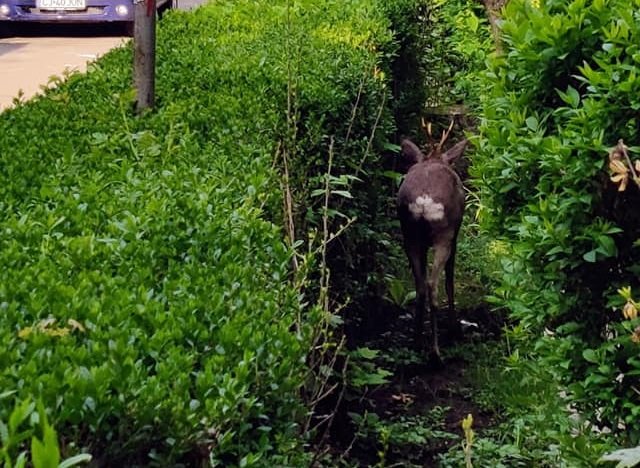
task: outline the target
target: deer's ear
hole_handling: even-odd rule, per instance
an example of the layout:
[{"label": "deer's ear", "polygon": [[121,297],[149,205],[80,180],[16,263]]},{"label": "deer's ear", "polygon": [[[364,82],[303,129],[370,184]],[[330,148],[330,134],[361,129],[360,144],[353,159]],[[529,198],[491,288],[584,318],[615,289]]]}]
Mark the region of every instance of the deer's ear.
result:
[{"label": "deer's ear", "polygon": [[468,139],[464,139],[459,142],[451,148],[445,152],[442,156],[442,160],[448,164],[451,164],[462,155],[468,143]]},{"label": "deer's ear", "polygon": [[414,143],[407,139],[403,139],[401,143],[401,151],[402,157],[406,163],[410,166],[417,163],[423,161],[424,155],[420,149]]}]

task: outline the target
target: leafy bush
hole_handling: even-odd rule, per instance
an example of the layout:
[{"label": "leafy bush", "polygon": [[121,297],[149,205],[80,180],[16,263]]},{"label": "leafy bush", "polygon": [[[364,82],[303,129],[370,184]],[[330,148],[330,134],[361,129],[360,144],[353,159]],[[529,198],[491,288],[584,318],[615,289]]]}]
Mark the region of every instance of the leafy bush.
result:
[{"label": "leafy bush", "polygon": [[428,2],[423,24],[423,40],[425,47],[421,55],[422,66],[425,71],[425,82],[427,93],[426,105],[432,107],[463,103],[468,106],[475,106],[478,100],[477,91],[473,83],[476,73],[482,69],[488,52],[493,48],[485,9],[481,2],[466,0],[445,1],[441,0],[433,0]]},{"label": "leafy bush", "polygon": [[[330,137],[337,134],[336,174],[349,174],[367,168],[392,125],[386,106],[386,80],[377,67],[388,57],[379,52],[393,50],[388,22],[372,1],[363,0],[346,4],[324,1],[281,2],[222,0],[198,9],[195,13],[173,12],[162,22],[158,35],[157,111],[136,118],[131,115],[130,71],[131,47],[113,51],[90,68],[88,75],[72,75],[55,89],[0,116],[0,306],[0,388],[16,390],[18,399],[41,398],[57,428],[71,441],[110,462],[196,463],[204,458],[217,465],[300,464],[299,424],[306,415],[299,396],[306,372],[305,361],[317,315],[312,313],[300,322],[305,297],[291,286],[292,251],[280,230],[282,198],[273,154],[284,147],[292,161],[292,185],[310,225],[318,225],[311,190],[321,185]],[[362,206],[376,206],[375,183],[358,189],[370,194]],[[0,405],[0,420],[9,415],[10,407]],[[352,122],[349,136],[344,136],[344,122]]]},{"label": "leafy bush", "polygon": [[[60,450],[56,432],[53,427],[49,424],[44,407],[40,401],[36,404],[27,400],[17,403],[9,415],[7,423],[0,421],[0,458],[5,468],[23,468],[27,463],[28,451],[17,453],[24,440],[31,438],[30,451],[31,461],[34,468],[67,468],[90,461],[92,457],[88,454],[79,454],[60,462]],[[0,400],[9,397],[12,392],[5,392],[0,395]]]},{"label": "leafy bush", "polygon": [[[471,449],[474,467],[509,467],[524,466],[557,467],[594,466],[598,459],[610,446],[611,441],[599,434],[594,434],[589,426],[571,406],[566,392],[560,392],[554,374],[545,361],[539,361],[534,351],[526,352],[526,343],[531,340],[530,334],[521,325],[505,331],[504,340],[500,343],[487,341],[461,347],[456,350],[469,358],[468,372],[471,398],[479,405],[483,413],[493,415],[491,427],[479,427]],[[440,456],[442,467],[454,467],[464,465],[465,452],[460,444],[450,447],[448,452]]]},{"label": "leafy bush", "polygon": [[[396,174],[391,171],[395,164],[394,146],[388,143],[395,131],[411,119],[414,126],[424,101],[410,99],[408,95],[421,94],[420,69],[407,69],[406,60],[411,62],[418,43],[417,26],[422,0],[397,0],[386,2],[368,0],[367,16],[353,15],[362,26],[335,19],[330,21],[341,26],[332,28],[318,37],[310,37],[305,29],[288,29],[296,47],[291,47],[293,76],[313,75],[331,69],[332,88],[314,87],[296,77],[290,82],[289,95],[295,98],[290,113],[283,157],[291,159],[290,170],[296,238],[311,246],[316,246],[326,225],[330,234],[340,233],[339,241],[332,237],[327,247],[326,259],[331,281],[329,303],[336,309],[343,308],[349,338],[356,338],[364,321],[376,322],[379,302],[385,291],[385,272],[394,267],[392,258],[405,258],[395,237],[399,230],[395,216],[394,198]],[[330,54],[318,55],[317,51],[328,47],[327,37],[335,39],[336,35],[358,47],[362,53],[336,63],[325,63],[322,56],[335,61]],[[336,10],[341,19],[345,11],[360,8],[356,2],[343,5]],[[328,210],[324,211],[325,187],[330,191]],[[352,31],[369,31],[365,34],[356,34]]]},{"label": "leafy bush", "polygon": [[640,106],[638,89],[640,22],[637,0],[548,0],[544,1],[512,0],[505,9],[502,27],[504,51],[489,59],[490,69],[483,82],[483,117],[473,171],[481,192],[484,226],[494,237],[508,241],[508,249],[502,260],[501,284],[492,300],[506,308],[534,338],[536,353],[567,388],[582,413],[595,425],[612,429],[623,442],[637,441],[640,433],[637,415],[640,411],[634,388],[640,369],[638,346],[631,333],[638,324],[637,319],[623,320],[619,309],[623,302],[615,290],[627,285],[638,288],[640,218],[636,209],[640,192],[634,186],[621,193],[608,179],[608,150],[620,139],[635,146],[640,138],[637,111]]}]

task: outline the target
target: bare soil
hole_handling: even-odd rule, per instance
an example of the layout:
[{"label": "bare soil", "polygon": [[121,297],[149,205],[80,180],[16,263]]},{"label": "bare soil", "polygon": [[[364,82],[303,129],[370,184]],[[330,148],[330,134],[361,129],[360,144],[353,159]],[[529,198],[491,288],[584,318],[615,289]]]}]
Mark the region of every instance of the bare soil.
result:
[{"label": "bare soil", "polygon": [[[498,339],[503,324],[492,315],[484,305],[459,312],[459,318],[479,325],[468,327],[463,336],[456,337],[445,328],[440,328],[441,347],[444,357],[444,368],[434,368],[420,358],[421,354],[412,349],[412,316],[407,310],[389,305],[379,305],[369,319],[375,321],[375,325],[363,321],[346,330],[351,339],[350,348],[364,347],[380,350],[384,358],[379,360],[380,366],[394,372],[388,383],[361,391],[347,389],[331,427],[329,443],[333,458],[348,466],[375,466],[384,455],[384,466],[413,466],[438,467],[438,455],[446,452],[454,445],[460,445],[463,434],[460,421],[470,413],[474,419],[473,427],[477,431],[493,426],[497,416],[485,412],[473,400],[470,366],[473,355],[455,352],[463,346],[468,350],[475,342]],[[437,431],[424,443],[410,443],[406,435],[398,434],[400,442],[392,436],[385,448],[379,432],[358,430],[352,414],[364,415],[374,413],[386,425],[404,421],[423,423],[423,429]],[[394,356],[405,356],[395,361]]]}]

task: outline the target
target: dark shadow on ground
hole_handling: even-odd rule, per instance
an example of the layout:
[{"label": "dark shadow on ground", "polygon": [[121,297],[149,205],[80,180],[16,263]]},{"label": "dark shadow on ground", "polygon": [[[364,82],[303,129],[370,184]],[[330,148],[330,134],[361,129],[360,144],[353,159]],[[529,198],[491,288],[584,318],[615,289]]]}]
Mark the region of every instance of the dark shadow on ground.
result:
[{"label": "dark shadow on ground", "polygon": [[25,47],[26,43],[22,42],[18,42],[6,43],[0,42],[0,56],[20,49],[24,47]]},{"label": "dark shadow on ground", "polygon": [[39,23],[24,23],[16,22],[11,24],[10,33],[10,37],[106,37],[121,36],[125,34],[126,30],[125,25],[118,23],[80,24],[61,24]]},{"label": "dark shadow on ground", "polygon": [[[331,428],[329,445],[332,456],[357,466],[372,466],[379,463],[382,443],[374,424],[364,434],[354,421],[369,414],[387,426],[400,427],[394,436],[411,438],[410,430],[402,435],[403,428],[417,427],[415,434],[433,432],[434,437],[425,436],[425,441],[395,443],[391,438],[385,453],[385,466],[411,466],[438,467],[438,456],[460,442],[462,437],[461,420],[469,414],[474,414],[474,429],[482,429],[494,425],[494,415],[486,413],[474,403],[469,385],[468,364],[464,355],[450,352],[462,346],[499,339],[504,325],[501,318],[490,311],[484,303],[474,308],[459,311],[459,318],[475,325],[467,325],[462,336],[447,329],[444,322],[440,330],[441,348],[444,358],[444,367],[437,369],[428,364],[421,353],[414,349],[412,339],[413,329],[412,304],[401,308],[388,303],[374,304],[372,300],[369,316],[347,330],[351,349],[362,347],[380,350],[382,358],[376,363],[394,373],[388,383],[372,387],[366,390],[347,389],[340,404]],[[441,321],[446,322],[443,310]]]}]

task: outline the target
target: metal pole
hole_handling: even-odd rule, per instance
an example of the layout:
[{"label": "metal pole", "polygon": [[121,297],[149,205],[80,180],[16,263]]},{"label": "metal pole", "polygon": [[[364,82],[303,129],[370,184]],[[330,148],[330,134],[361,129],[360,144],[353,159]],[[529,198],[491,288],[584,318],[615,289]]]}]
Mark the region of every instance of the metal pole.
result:
[{"label": "metal pole", "polygon": [[137,93],[137,101],[136,108],[137,112],[141,112],[145,109],[154,107],[155,98],[155,64],[156,26],[156,0],[141,0],[135,3],[134,10],[134,83]]}]

